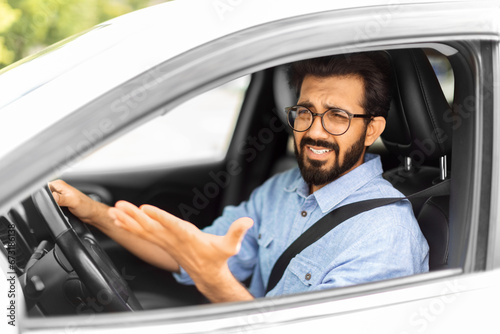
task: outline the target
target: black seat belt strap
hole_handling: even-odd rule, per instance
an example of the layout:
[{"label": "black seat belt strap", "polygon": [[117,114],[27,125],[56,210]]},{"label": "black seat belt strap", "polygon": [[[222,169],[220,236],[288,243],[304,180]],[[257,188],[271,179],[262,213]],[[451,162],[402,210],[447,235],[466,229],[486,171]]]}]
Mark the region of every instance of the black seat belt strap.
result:
[{"label": "black seat belt strap", "polygon": [[284,251],[275,264],[271,272],[268,282],[266,293],[272,290],[280,280],[285,270],[292,259],[304,249],[318,240],[331,230],[344,221],[366,211],[379,207],[395,203],[402,200],[425,197],[448,195],[450,187],[450,180],[448,179],[442,182],[406,197],[394,198],[379,198],[361,201],[345,205],[334,210],[319,220],[310,227],[302,234]]}]

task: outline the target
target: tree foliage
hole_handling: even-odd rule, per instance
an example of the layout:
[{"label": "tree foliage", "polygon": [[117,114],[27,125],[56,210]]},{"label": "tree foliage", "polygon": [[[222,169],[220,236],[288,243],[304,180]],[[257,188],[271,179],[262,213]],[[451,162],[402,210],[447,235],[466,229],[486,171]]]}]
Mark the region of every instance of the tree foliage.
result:
[{"label": "tree foliage", "polygon": [[41,49],[74,34],[78,33],[109,19],[152,4],[152,0],[27,0],[0,0],[0,68],[36,52]]}]

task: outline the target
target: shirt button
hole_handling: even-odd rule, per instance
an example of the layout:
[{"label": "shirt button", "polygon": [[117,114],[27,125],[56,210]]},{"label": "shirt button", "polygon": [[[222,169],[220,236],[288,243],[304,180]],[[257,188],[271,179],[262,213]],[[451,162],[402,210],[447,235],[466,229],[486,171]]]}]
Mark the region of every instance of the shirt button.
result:
[{"label": "shirt button", "polygon": [[307,215],[307,211],[302,211],[301,213],[302,217],[306,217]]},{"label": "shirt button", "polygon": [[259,232],[258,238],[259,240],[263,237],[262,236]]},{"label": "shirt button", "polygon": [[311,275],[312,274],[308,273],[305,275],[305,278],[308,282],[311,278]]}]

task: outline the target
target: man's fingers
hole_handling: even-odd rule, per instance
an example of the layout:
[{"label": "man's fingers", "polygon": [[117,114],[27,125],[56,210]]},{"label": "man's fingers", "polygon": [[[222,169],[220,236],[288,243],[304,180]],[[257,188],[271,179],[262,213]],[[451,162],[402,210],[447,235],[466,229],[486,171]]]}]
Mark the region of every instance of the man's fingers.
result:
[{"label": "man's fingers", "polygon": [[121,200],[117,202],[116,201],[115,206],[116,208],[122,211],[140,223],[140,222],[146,218],[146,214],[145,216],[138,207],[126,201]]},{"label": "man's fingers", "polygon": [[153,229],[158,224],[150,219],[137,207],[131,203],[124,201],[118,201],[115,205],[115,210],[110,210],[109,213],[112,217],[114,215],[120,224],[125,225],[121,227],[129,227],[131,232],[134,231],[149,231]]},{"label": "man's fingers", "polygon": [[228,230],[228,231],[224,237],[224,243],[230,252],[234,252],[235,255],[240,251],[242,241],[246,233],[253,225],[253,220],[247,217],[243,217],[238,219],[232,223]]},{"label": "man's fingers", "polygon": [[65,206],[61,203],[62,201],[61,197],[58,192],[52,191],[52,195],[54,199],[59,206]]},{"label": "man's fingers", "polygon": [[142,230],[142,226],[135,220],[122,210],[115,207],[112,207],[108,209],[108,213],[110,217],[114,220],[115,224],[120,227],[131,232],[137,233],[137,232]]},{"label": "man's fingers", "polygon": [[65,182],[61,180],[56,180],[49,183],[49,188],[51,191],[55,201],[56,201],[59,206],[64,206],[62,207],[70,206],[72,205],[71,200],[71,199],[67,197],[69,196],[65,190],[65,188],[69,188],[70,186]]},{"label": "man's fingers", "polygon": [[61,180],[55,180],[49,183],[49,189],[54,192],[54,191],[59,192],[61,192],[61,186],[67,183]]},{"label": "man's fingers", "polygon": [[167,229],[171,230],[175,230],[179,228],[185,228],[184,224],[187,222],[163,210],[151,205],[142,205],[139,209],[143,212],[150,218],[158,222]]}]

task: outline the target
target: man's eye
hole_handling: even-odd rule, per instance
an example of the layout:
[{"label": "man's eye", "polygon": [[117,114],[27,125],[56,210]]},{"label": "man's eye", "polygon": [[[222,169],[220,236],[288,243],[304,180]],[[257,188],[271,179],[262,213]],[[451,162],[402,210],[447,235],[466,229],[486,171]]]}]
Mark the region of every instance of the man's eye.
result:
[{"label": "man's eye", "polygon": [[345,121],[349,119],[349,117],[345,112],[339,111],[332,111],[328,113],[328,117],[333,120],[338,121]]},{"label": "man's eye", "polygon": [[310,112],[305,108],[298,108],[297,111],[297,115],[302,115],[307,114]]}]

